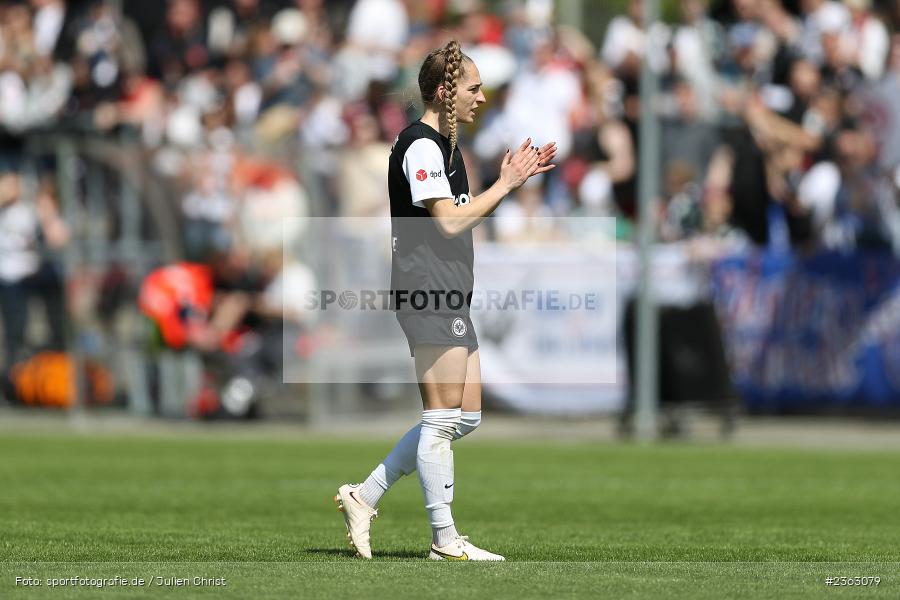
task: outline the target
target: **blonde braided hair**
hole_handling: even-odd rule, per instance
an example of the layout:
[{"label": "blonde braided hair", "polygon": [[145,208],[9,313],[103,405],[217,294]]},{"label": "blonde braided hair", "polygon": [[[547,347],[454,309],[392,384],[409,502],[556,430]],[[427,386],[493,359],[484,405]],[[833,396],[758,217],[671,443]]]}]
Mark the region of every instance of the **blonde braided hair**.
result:
[{"label": "blonde braided hair", "polygon": [[443,105],[447,120],[451,145],[450,164],[452,165],[453,155],[457,146],[458,132],[456,110],[456,102],[458,81],[464,70],[464,61],[471,59],[462,52],[458,40],[452,40],[443,47],[429,53],[420,69],[418,81],[423,102],[427,104],[438,102],[437,89],[442,83],[445,90]]},{"label": "blonde braided hair", "polygon": [[458,137],[457,130],[456,100],[457,92],[457,85],[460,75],[460,68],[462,60],[462,55],[458,41],[452,39],[445,47],[444,83],[445,91],[444,102],[451,146],[450,153],[450,165],[452,166],[453,157],[457,144]]}]

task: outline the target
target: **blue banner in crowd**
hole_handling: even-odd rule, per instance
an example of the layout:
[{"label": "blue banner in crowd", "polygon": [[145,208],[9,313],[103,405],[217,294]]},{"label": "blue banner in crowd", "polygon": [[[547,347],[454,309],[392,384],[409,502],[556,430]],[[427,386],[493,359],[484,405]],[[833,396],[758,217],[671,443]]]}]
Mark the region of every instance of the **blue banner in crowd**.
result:
[{"label": "blue banner in crowd", "polygon": [[809,256],[761,251],[723,259],[712,269],[713,296],[723,329],[733,379],[750,412],[790,412],[831,407],[867,408],[889,407],[900,408],[900,260],[883,254],[855,254],[821,253]]}]

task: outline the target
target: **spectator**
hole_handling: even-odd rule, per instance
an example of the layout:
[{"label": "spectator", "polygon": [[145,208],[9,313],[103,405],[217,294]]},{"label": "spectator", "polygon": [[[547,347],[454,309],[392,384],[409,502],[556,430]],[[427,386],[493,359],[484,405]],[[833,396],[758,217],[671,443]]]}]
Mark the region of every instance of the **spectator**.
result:
[{"label": "spectator", "polygon": [[858,247],[898,252],[897,244],[900,239],[900,212],[896,200],[896,191],[888,180],[880,175],[874,162],[876,150],[873,139],[865,130],[853,127],[846,127],[837,133],[834,140],[836,165],[824,163],[809,172],[801,184],[802,202],[810,211],[821,234],[821,243],[826,247],[845,250]]},{"label": "spectator", "polygon": [[235,233],[241,250],[250,253],[251,260],[275,251],[280,252],[286,247],[291,248],[296,244],[308,226],[307,219],[310,210],[304,188],[290,171],[273,161],[241,157],[234,165],[233,184],[240,198],[236,213]]},{"label": "spectator", "polygon": [[704,120],[709,121],[717,117],[718,109],[716,98],[718,79],[715,67],[721,60],[724,47],[723,31],[719,25],[706,16],[706,0],[682,0],[680,4],[682,16],[682,24],[676,29],[672,42],[672,48],[674,55],[674,70],[690,84],[691,88],[697,91],[696,98],[700,115]]},{"label": "spectator", "polygon": [[327,202],[327,216],[332,216],[338,209],[340,202],[336,195],[336,183],[333,178],[337,170],[340,151],[349,139],[349,129],[342,117],[343,106],[339,99],[331,95],[324,89],[319,88],[314,94],[301,120],[300,129],[300,144],[308,152],[310,169],[316,179],[315,184],[322,190]]},{"label": "spectator", "polygon": [[805,57],[820,64],[824,61],[824,51],[822,45],[822,33],[828,33],[839,35],[849,29],[851,17],[850,13],[844,5],[834,0],[801,0],[800,4],[801,12],[803,16],[801,36],[799,44],[800,50]]},{"label": "spectator", "polygon": [[581,99],[582,90],[574,68],[559,51],[558,40],[550,39],[538,43],[533,51],[530,65],[517,76],[511,86],[505,107],[508,129],[504,138],[507,147],[515,147],[515,141],[531,136],[536,143],[541,144],[554,139],[557,143],[557,160],[564,160],[571,150],[572,138],[570,126],[572,115]]},{"label": "spectator", "polygon": [[209,63],[210,54],[206,44],[206,32],[201,16],[199,0],[166,0],[165,27],[156,33],[149,43],[149,73],[173,89],[182,77],[191,72],[205,67]]},{"label": "spectator", "polygon": [[20,73],[11,70],[0,74],[0,125],[13,132],[21,132],[53,123],[62,111],[72,89],[72,72],[66,65],[53,62],[50,58],[42,56],[34,56],[28,70]]},{"label": "spectator", "polygon": [[852,64],[850,55],[844,51],[841,43],[842,35],[831,32],[827,32],[822,35],[822,44],[824,56],[824,62],[819,74],[825,84],[848,94],[861,87],[863,78],[861,71]]},{"label": "spectator", "polygon": [[360,99],[371,80],[391,81],[397,76],[399,55],[409,36],[408,14],[404,5],[400,0],[358,0],[351,11],[346,33],[345,47],[336,58],[338,70],[345,76],[341,78],[343,84],[342,95],[345,99]]},{"label": "spectator", "polygon": [[364,108],[360,108],[348,115],[350,134],[350,142],[348,148],[341,153],[338,180],[338,195],[340,199],[339,215],[346,217],[382,217],[389,216],[389,205],[386,188],[380,185],[385,165],[390,154],[390,145],[384,142],[376,118]]},{"label": "spectator", "polygon": [[245,60],[237,59],[231,59],[226,66],[223,79],[227,105],[227,109],[233,118],[236,136],[241,144],[248,147],[253,147],[252,128],[258,117],[262,103],[263,93],[261,86],[253,79],[250,67]]},{"label": "spectator", "polygon": [[235,157],[231,146],[232,142],[229,131],[223,129],[211,136],[213,144],[209,150],[194,157],[187,166],[186,173],[192,181],[182,202],[182,209],[185,220],[185,248],[188,260],[203,261],[215,251],[229,247],[232,241],[233,221],[238,210],[236,194],[230,177],[235,166]]},{"label": "spectator", "polygon": [[42,253],[44,243],[50,249],[61,249],[69,239],[69,230],[58,214],[51,187],[46,184],[42,185],[33,205],[23,197],[20,175],[13,171],[0,172],[0,313],[3,323],[6,364],[10,365],[27,355],[26,328],[28,321],[28,306],[31,299],[37,297],[43,302],[49,331],[48,346],[54,349],[64,349],[63,297],[61,280],[50,263],[45,260]]},{"label": "spectator", "polygon": [[599,57],[620,77],[628,84],[635,84],[639,78],[641,62],[643,59],[646,47],[646,37],[643,27],[643,19],[644,9],[642,0],[629,0],[627,14],[614,17],[608,26]]},{"label": "spectator", "polygon": [[66,13],[66,4],[64,0],[31,0],[31,5],[34,9],[33,24],[35,52],[40,56],[51,56],[56,48],[65,23]]},{"label": "spectator", "polygon": [[575,131],[575,156],[564,165],[564,173],[572,189],[576,190],[579,203],[587,212],[606,215],[624,214],[630,216],[635,214],[637,197],[635,144],[631,130],[618,116],[621,109],[615,98],[621,96],[621,91],[607,69],[599,64],[593,63],[586,67],[588,98],[586,119]]},{"label": "spectator", "polygon": [[684,164],[694,173],[698,181],[703,179],[713,152],[719,146],[719,134],[715,125],[705,119],[702,111],[701,92],[696,89],[686,80],[681,80],[674,83],[671,93],[671,112],[663,117],[662,124],[663,129],[662,162],[665,171],[668,165],[678,162]]},{"label": "spectator", "polygon": [[217,58],[231,58],[248,55],[252,38],[255,32],[266,27],[274,14],[276,8],[265,0],[234,0],[229,4],[218,6],[211,11],[207,20],[208,40],[208,45],[211,55]]},{"label": "spectator", "polygon": [[845,0],[844,4],[850,9],[851,24],[845,37],[842,41],[845,50],[849,55],[850,63],[857,68],[870,80],[876,81],[880,79],[884,72],[890,45],[890,40],[887,28],[881,20],[871,12],[871,0]]}]

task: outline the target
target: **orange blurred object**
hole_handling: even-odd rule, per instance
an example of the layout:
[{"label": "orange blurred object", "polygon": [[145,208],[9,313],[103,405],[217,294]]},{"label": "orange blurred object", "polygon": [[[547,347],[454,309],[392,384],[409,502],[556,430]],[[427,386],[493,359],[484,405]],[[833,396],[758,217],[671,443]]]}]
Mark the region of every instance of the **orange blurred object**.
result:
[{"label": "orange blurred object", "polygon": [[[25,404],[35,406],[46,406],[62,408],[70,408],[75,402],[75,364],[72,358],[64,352],[46,351],[37,354],[31,358],[13,366],[10,372],[10,376],[17,398]],[[108,404],[112,401],[114,392],[113,379],[108,370],[93,361],[86,361],[84,367],[87,399],[90,404]]]}]

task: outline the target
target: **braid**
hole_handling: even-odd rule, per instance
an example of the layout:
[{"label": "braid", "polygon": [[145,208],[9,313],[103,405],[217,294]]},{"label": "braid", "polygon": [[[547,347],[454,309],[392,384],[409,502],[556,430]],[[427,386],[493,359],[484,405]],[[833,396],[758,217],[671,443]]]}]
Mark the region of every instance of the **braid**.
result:
[{"label": "braid", "polygon": [[443,111],[446,115],[451,147],[450,163],[452,166],[453,156],[457,146],[457,123],[456,106],[458,82],[466,67],[466,62],[471,62],[470,58],[462,53],[459,42],[451,39],[444,47],[436,49],[430,52],[423,63],[418,76],[419,87],[424,104],[432,106],[439,101],[437,95],[437,88],[443,84],[445,91],[443,102]]},{"label": "braid", "polygon": [[453,156],[457,145],[457,125],[456,106],[457,86],[462,58],[459,42],[452,39],[444,48],[445,56],[444,81],[445,92],[444,101],[451,145],[450,154],[450,163],[452,167]]}]

